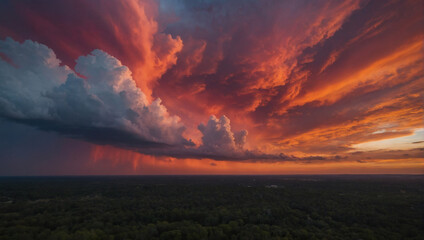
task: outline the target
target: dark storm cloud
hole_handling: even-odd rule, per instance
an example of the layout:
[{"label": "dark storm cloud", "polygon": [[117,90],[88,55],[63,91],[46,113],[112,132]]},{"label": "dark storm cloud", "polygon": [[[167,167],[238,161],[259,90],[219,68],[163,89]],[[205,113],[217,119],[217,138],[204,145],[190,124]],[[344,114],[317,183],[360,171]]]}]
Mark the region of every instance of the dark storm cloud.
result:
[{"label": "dark storm cloud", "polygon": [[0,60],[0,116],[7,120],[35,127],[41,130],[56,132],[70,138],[81,139],[95,144],[108,145],[129,149],[147,154],[161,156],[170,156],[180,158],[209,158],[219,160],[244,160],[251,159],[296,160],[283,154],[274,155],[245,149],[247,130],[242,130],[235,133],[231,130],[230,121],[225,115],[218,119],[213,115],[206,125],[200,124],[199,129],[203,135],[201,144],[197,147],[189,140],[185,139],[182,135],[185,128],[177,116],[170,116],[165,108],[158,99],[149,104],[146,99],[144,93],[136,87],[129,69],[121,64],[119,60],[100,50],[94,50],[90,55],[78,57],[75,72],[65,65],[61,65],[53,51],[44,45],[28,40],[21,44],[9,38],[0,42],[0,51],[8,57],[8,61]]},{"label": "dark storm cloud", "polygon": [[[20,41],[31,39],[47,45],[38,47],[38,57],[28,55],[28,59],[8,54],[6,47],[1,55],[0,110],[3,117],[75,138],[99,144],[108,144],[153,155],[238,161],[251,159],[255,161],[340,161],[344,159],[354,159],[348,152],[355,151],[353,144],[408,135],[422,127],[424,80],[422,51],[423,7],[420,1],[409,0],[401,1],[253,1],[224,0],[220,1],[153,1],[147,0],[109,1],[105,2],[76,0],[33,2],[35,1],[0,1],[0,38],[11,36]],[[33,53],[29,43],[25,43],[20,56]],[[212,115],[220,116],[224,115],[229,117],[211,118],[205,124],[197,125]],[[198,146],[194,147],[189,138],[197,139]],[[310,157],[296,157],[292,154],[314,155]],[[63,66],[58,59],[65,61]]]},{"label": "dark storm cloud", "polygon": [[79,57],[75,68],[84,78],[80,77],[67,66],[62,66],[52,50],[41,44],[27,40],[21,44],[9,38],[0,42],[0,51],[10,58],[13,64],[7,61],[0,60],[0,117],[34,126],[44,130],[56,131],[70,137],[79,138],[96,143],[117,145],[123,147],[133,148],[154,147],[171,145],[188,145],[193,144],[181,136],[185,128],[177,116],[170,116],[165,108],[158,99],[149,104],[140,89],[136,87],[129,69],[121,64],[119,60],[99,50],[95,50],[89,55]]},{"label": "dark storm cloud", "polygon": [[131,149],[156,148],[164,148],[169,147],[172,145],[164,143],[149,141],[142,138],[136,134],[112,128],[101,127],[83,126],[64,124],[53,120],[31,119],[21,119],[3,118],[6,120],[34,127],[40,130],[59,133],[64,136],[71,138],[80,139],[93,143],[101,145],[111,145],[119,147]]}]

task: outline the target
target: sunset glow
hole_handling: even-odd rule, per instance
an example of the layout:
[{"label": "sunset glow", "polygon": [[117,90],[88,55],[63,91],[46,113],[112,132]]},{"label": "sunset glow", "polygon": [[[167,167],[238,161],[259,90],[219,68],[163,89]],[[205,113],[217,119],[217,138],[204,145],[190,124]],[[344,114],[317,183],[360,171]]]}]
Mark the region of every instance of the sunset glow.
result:
[{"label": "sunset glow", "polygon": [[51,1],[5,1],[0,2],[0,175],[41,175],[238,174],[424,174],[424,3],[418,0],[373,1],[361,0],[326,1],[189,1],[159,0],[97,1],[75,0]]}]

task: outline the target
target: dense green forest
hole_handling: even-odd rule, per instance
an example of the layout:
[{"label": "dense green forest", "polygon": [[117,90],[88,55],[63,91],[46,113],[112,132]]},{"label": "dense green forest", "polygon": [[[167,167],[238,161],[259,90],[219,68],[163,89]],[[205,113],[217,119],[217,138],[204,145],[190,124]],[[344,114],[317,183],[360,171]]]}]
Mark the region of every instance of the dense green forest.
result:
[{"label": "dense green forest", "polygon": [[424,239],[423,211],[424,199],[424,176],[365,176],[191,176],[71,177],[0,177],[0,239],[73,239],[77,240],[92,239],[349,239]]}]

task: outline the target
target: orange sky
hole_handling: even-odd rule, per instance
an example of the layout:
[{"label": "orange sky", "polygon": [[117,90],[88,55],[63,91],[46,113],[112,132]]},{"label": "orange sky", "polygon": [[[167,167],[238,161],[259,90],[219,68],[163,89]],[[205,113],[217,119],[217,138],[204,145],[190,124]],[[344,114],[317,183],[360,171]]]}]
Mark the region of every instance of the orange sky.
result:
[{"label": "orange sky", "polygon": [[[118,143],[99,144],[85,138],[69,140],[64,132],[35,130],[32,140],[48,143],[57,138],[62,139],[60,147],[48,154],[41,149],[32,151],[18,125],[0,130],[4,151],[0,158],[5,159],[2,174],[219,174],[336,174],[397,173],[424,174],[424,4],[418,0],[368,1],[355,0],[333,1],[253,2],[226,1],[208,2],[138,0],[101,2],[79,0],[50,2],[6,1],[0,4],[0,40],[10,37],[20,42],[29,39],[44,44],[54,52],[64,65],[75,68],[75,59],[96,49],[104,51],[122,62],[132,73],[132,78],[150,103],[159,97],[168,116],[177,116],[184,127],[182,137],[195,143],[196,150],[180,153],[165,151],[148,151]],[[230,135],[237,146],[236,134],[244,128],[248,132],[245,144],[239,149],[233,146],[231,151],[244,151],[256,157],[233,158],[234,154],[218,150],[220,157],[209,157],[213,148],[206,148],[206,137],[199,124],[206,124],[211,115],[228,117],[231,125]],[[35,166],[37,159],[51,159],[52,165],[44,170]],[[34,162],[18,165],[19,158],[30,158],[35,155]],[[58,158],[67,151],[77,152],[62,162]],[[0,60],[9,62],[7,54],[2,53]],[[2,111],[0,104],[0,117],[9,118]],[[9,139],[18,139],[11,145],[6,143]],[[274,157],[284,153],[285,159]]]}]

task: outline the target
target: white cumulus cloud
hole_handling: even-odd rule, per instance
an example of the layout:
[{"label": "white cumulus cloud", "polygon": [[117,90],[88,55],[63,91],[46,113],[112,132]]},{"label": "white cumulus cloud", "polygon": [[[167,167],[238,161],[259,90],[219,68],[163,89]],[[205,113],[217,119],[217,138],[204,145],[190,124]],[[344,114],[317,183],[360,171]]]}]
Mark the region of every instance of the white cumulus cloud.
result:
[{"label": "white cumulus cloud", "polygon": [[201,147],[204,151],[212,153],[229,153],[236,152],[242,150],[246,141],[247,134],[247,130],[243,130],[239,132],[233,133],[231,129],[230,123],[230,119],[224,115],[219,119],[212,115],[206,125],[202,124],[198,125],[198,129],[203,133],[202,140],[203,145]]},{"label": "white cumulus cloud", "polygon": [[202,134],[202,143],[198,147],[182,136],[185,128],[179,117],[170,115],[159,99],[149,103],[145,95],[136,85],[130,70],[114,57],[101,50],[95,50],[85,56],[80,56],[76,61],[75,71],[61,63],[53,51],[45,45],[29,40],[21,43],[9,38],[0,41],[0,118],[33,126],[46,131],[54,131],[66,136],[98,144],[106,144],[138,151],[146,154],[168,156],[180,158],[207,158],[219,160],[261,160],[284,161],[298,160],[299,158],[282,154],[267,154],[246,149],[245,145],[248,131],[232,132],[229,119],[224,115],[219,119],[212,115],[206,125],[200,124],[198,128]]},{"label": "white cumulus cloud", "polygon": [[89,140],[99,137],[90,135],[97,134],[96,128],[103,131],[102,137],[106,143],[110,141],[126,142],[125,137],[131,137],[132,145],[151,142],[178,145],[191,144],[181,136],[185,128],[178,117],[169,115],[166,108],[162,105],[160,99],[154,100],[150,105],[147,101],[145,95],[136,85],[130,70],[117,59],[100,50],[94,50],[89,55],[79,57],[76,61],[75,72],[66,66],[62,66],[53,51],[46,46],[29,40],[22,43],[17,42],[10,38],[0,42],[0,50],[6,57],[0,60],[0,116],[47,129],[51,127],[55,131]]}]

